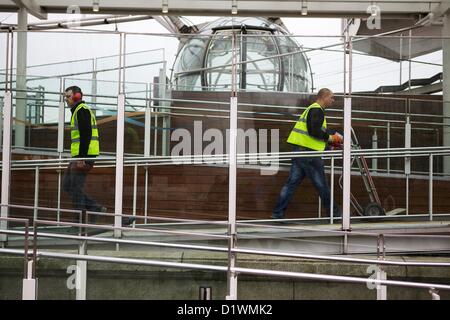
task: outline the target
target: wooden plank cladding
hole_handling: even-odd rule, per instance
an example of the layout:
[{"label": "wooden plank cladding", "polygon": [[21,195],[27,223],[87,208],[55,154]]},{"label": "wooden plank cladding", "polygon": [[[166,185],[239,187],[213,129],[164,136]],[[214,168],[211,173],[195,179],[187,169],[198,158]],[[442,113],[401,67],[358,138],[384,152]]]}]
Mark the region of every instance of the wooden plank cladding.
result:
[{"label": "wooden plank cladding", "polygon": [[[202,165],[168,165],[149,167],[148,215],[194,219],[226,220],[228,215],[228,168]],[[268,219],[276,202],[278,194],[288,175],[288,170],[283,170],[274,175],[261,175],[258,169],[239,168],[237,183],[237,215],[239,219]],[[112,212],[114,211],[115,168],[94,168],[89,175],[86,184],[86,191]],[[296,192],[287,212],[286,218],[295,218],[318,217],[318,195],[308,179],[305,180]],[[373,177],[385,210],[389,211],[395,208],[406,208],[405,178]],[[11,181],[11,204],[34,205],[34,171],[13,171]],[[39,206],[57,208],[57,188],[58,178],[56,170],[41,170],[39,182]],[[410,179],[410,214],[428,213],[428,179]],[[448,198],[450,192],[450,181],[434,181],[434,213],[450,213]],[[133,214],[133,191],[134,167],[126,167],[124,174],[124,193],[123,214]],[[136,211],[138,215],[144,216],[144,179],[145,169],[141,166],[138,170]],[[363,205],[368,204],[368,197],[365,193],[360,175],[354,175],[352,179],[352,191]],[[341,204],[342,193],[338,183],[339,175],[335,174],[335,200]],[[32,210],[11,209],[12,216],[33,216]],[[66,193],[62,192],[61,207],[71,209],[72,205]],[[55,218],[55,213],[39,212],[39,218]],[[72,219],[72,214],[62,214],[63,219]],[[112,219],[101,219],[100,221],[112,223]]]}]

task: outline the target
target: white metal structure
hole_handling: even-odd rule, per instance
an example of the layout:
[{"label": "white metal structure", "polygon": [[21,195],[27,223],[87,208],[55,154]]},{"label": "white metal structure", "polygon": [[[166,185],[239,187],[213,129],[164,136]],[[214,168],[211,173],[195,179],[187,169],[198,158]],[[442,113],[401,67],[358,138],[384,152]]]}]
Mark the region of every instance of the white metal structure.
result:
[{"label": "white metal structure", "polygon": [[[235,263],[236,250],[234,237],[236,232],[236,165],[239,158],[235,151],[234,139],[232,139],[228,162],[230,166],[228,234],[229,244],[229,265],[225,267],[208,268],[212,270],[227,271],[229,280],[228,299],[237,299],[237,274],[241,273],[286,276],[299,278],[361,282],[367,280],[334,277],[323,275],[314,275],[236,268]],[[114,234],[116,238],[121,237],[121,224],[124,157],[123,153],[124,137],[125,101],[125,72],[122,68],[125,64],[125,35],[120,33],[121,44],[120,49],[118,116],[115,202],[115,225]],[[448,1],[437,1],[395,0],[383,1],[377,2],[385,16],[399,19],[408,17],[412,14],[430,15],[432,21],[443,16],[443,36],[449,36],[450,7]],[[347,0],[345,1],[307,1],[307,15],[317,17],[367,17],[367,7],[373,1]],[[0,11],[14,11],[21,10],[19,25],[24,26],[27,11],[40,18],[45,18],[48,13],[65,13],[72,1],[40,0],[22,0],[12,1],[0,0]],[[8,218],[10,168],[11,160],[11,136],[12,100],[10,88],[6,87],[5,94],[2,176],[2,218]],[[298,1],[265,1],[243,0],[237,2],[237,14],[248,16],[299,16],[301,12]],[[167,10],[168,15],[231,15],[230,1],[178,1],[172,0]],[[101,2],[100,12],[115,14],[136,14],[161,15],[161,1],[139,1],[119,2],[110,0]],[[344,28],[344,36],[345,54],[345,89],[344,130],[345,136],[350,136],[352,104],[352,39],[348,28]],[[343,152],[344,184],[343,200],[344,206],[341,230],[345,238],[350,229],[350,171],[351,156],[350,139],[346,139]],[[450,39],[443,39],[444,66],[444,83],[443,87],[446,115],[448,115],[450,96]],[[238,116],[237,100],[234,95],[230,101],[230,130],[235,129]],[[55,257],[102,261],[101,258],[83,255],[84,249],[77,255],[61,255],[46,253],[40,254]],[[430,183],[429,187],[430,197],[430,221],[433,216],[432,205],[433,155],[430,151]],[[18,70],[23,70],[27,62],[21,57],[23,50],[20,45],[27,38],[21,37],[19,41],[19,61]],[[92,1],[79,1],[81,12],[92,13]],[[377,284],[415,285],[383,280],[385,276],[381,274]],[[154,262],[130,261],[121,262],[159,265]],[[450,133],[444,136],[444,144],[450,145]],[[9,251],[3,248],[0,252],[22,254],[23,251]],[[83,289],[77,296],[82,299],[86,296]],[[380,291],[379,299],[385,298],[385,292]],[[176,264],[172,266],[202,268],[199,266],[183,266]],[[417,286],[430,288],[430,283]],[[449,289],[448,285],[435,288]],[[110,258],[103,261],[121,261]],[[8,53],[8,63],[13,55]],[[409,150],[403,150],[403,157]],[[2,230],[6,222],[2,220]]]},{"label": "white metal structure", "polygon": [[[170,0],[167,10],[163,10],[162,2],[158,0],[135,0],[124,2],[109,0],[102,0],[98,14],[128,14],[171,15],[223,16],[232,14],[232,3],[228,0]],[[306,6],[303,10],[303,15],[314,17],[367,17],[367,8],[375,1],[347,0],[311,0],[305,2]],[[269,1],[245,0],[237,0],[237,15],[243,16],[298,17],[302,15],[302,6],[300,1],[296,0]],[[398,18],[408,18],[411,13],[421,13],[426,14],[431,12],[435,13],[435,18],[448,10],[448,1],[436,0],[425,1],[413,0],[380,0],[375,2],[381,8],[383,15]],[[67,8],[74,3],[69,0],[0,0],[0,11],[16,11],[19,7],[24,6],[35,16],[45,19],[48,13],[67,13]],[[82,13],[93,13],[93,2],[89,0],[80,0],[76,2]]]}]

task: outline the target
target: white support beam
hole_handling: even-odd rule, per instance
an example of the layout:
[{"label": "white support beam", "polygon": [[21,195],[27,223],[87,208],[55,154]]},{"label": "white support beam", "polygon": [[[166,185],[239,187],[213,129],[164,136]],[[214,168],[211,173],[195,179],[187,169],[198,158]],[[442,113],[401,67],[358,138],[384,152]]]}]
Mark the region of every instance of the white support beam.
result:
[{"label": "white support beam", "polygon": [[[117,121],[117,132],[116,155],[116,172],[115,195],[115,215],[114,226],[120,228],[122,227],[122,221],[121,217],[123,206],[123,176],[124,154],[124,139],[125,99],[125,94],[119,94],[118,98]],[[121,229],[115,229],[114,232],[114,236],[120,238],[122,234]]]},{"label": "white support beam", "polygon": [[[442,40],[443,56],[443,80],[442,84],[443,100],[443,116],[450,117],[450,11],[448,11],[446,15],[443,17],[444,25],[442,29],[442,37],[446,37]],[[443,146],[450,146],[450,118],[444,118],[443,139]],[[449,174],[450,170],[450,157],[447,156],[443,158],[444,160],[444,172]]]},{"label": "white support beam", "polygon": [[20,8],[26,8],[28,12],[39,19],[43,20],[47,20],[47,12],[35,1],[37,0],[11,0]]},{"label": "white support beam", "polygon": [[[351,127],[352,99],[351,95],[352,91],[352,42],[351,42],[348,19],[344,19],[343,22],[344,48],[345,46],[344,59],[344,120],[344,135],[343,158],[343,186],[342,201],[343,205],[342,212],[342,230],[346,231],[350,229],[350,220],[351,210],[350,206],[351,186],[351,144],[352,138]],[[344,252],[347,252],[347,240],[345,242]]]},{"label": "white support beam", "polygon": [[[374,3],[380,7],[385,17],[392,15],[408,16],[414,13],[428,13],[436,8],[441,4],[441,0],[420,1],[416,0],[379,0],[375,2],[367,0],[311,0],[307,1],[308,9],[307,17],[367,17],[367,7]],[[254,0],[239,0],[237,15],[242,16],[297,17],[301,15],[301,2],[297,0],[266,1]],[[187,16],[191,15],[202,16],[231,16],[231,0],[217,0],[213,1],[201,0],[169,0],[169,15],[174,16]],[[161,0],[133,0],[127,1],[101,0],[100,13],[105,14],[146,14],[154,16],[162,15],[162,5]],[[23,0],[17,2],[26,3],[32,8],[31,3],[37,3],[49,13],[66,13],[67,7],[74,3],[70,0],[33,0],[27,1]],[[76,4],[80,7],[81,13],[92,13],[92,0],[78,0]],[[0,0],[0,12],[3,8],[11,10],[11,5],[9,1]]]},{"label": "white support beam", "polygon": [[[11,155],[11,140],[12,132],[11,128],[12,124],[12,95],[10,91],[6,91],[4,97],[3,124],[3,138],[2,161],[2,173],[1,177],[2,181],[1,196],[1,218],[8,218],[9,208],[6,206],[9,205],[10,189],[10,177]],[[7,229],[8,226],[7,221],[0,221],[0,229]],[[7,241],[7,234],[0,234],[0,242]]]},{"label": "white support beam", "polygon": [[[229,236],[231,237],[229,241],[229,248],[234,248],[236,244],[236,207],[237,171],[237,104],[238,106],[237,97],[230,97],[230,115],[229,156],[229,197],[228,210]],[[237,300],[237,275],[232,271],[228,271],[227,300]],[[229,270],[235,267],[236,263],[236,254],[232,252],[229,255]]]},{"label": "white support beam", "polygon": [[432,14],[432,20],[434,21],[443,16],[448,12],[450,11],[450,1],[448,0],[444,0],[431,12]]},{"label": "white support beam", "polygon": [[18,12],[18,23],[17,44],[17,48],[16,52],[17,56],[16,83],[16,108],[15,117],[16,119],[14,129],[14,146],[19,147],[25,147],[25,139],[27,108],[27,44],[28,34],[27,30],[28,20],[28,11],[25,7],[21,7]]}]

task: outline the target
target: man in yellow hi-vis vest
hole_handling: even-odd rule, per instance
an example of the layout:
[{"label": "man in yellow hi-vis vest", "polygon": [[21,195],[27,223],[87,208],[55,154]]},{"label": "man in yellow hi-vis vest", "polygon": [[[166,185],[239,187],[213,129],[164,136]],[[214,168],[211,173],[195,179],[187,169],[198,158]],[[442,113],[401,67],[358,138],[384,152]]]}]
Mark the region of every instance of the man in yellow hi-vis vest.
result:
[{"label": "man in yellow hi-vis vest", "polygon": [[[65,100],[72,113],[70,126],[71,130],[71,154],[72,158],[94,158],[98,156],[100,152],[99,141],[99,135],[95,115],[83,100],[83,94],[81,90],[78,86],[70,86],[65,91]],[[75,210],[83,210],[103,212],[107,211],[106,207],[101,206],[91,197],[85,193],[84,188],[85,181],[88,173],[93,167],[95,161],[87,160],[78,160],[70,162],[64,174],[63,183],[63,188],[71,197]]]},{"label": "man in yellow hi-vis vest", "polygon": [[[329,107],[334,103],[334,95],[332,91],[326,88],[322,88],[317,94],[316,101],[307,108],[302,114],[289,135],[287,142],[293,145],[293,152],[304,151],[324,151],[329,143],[343,143],[343,137],[339,133],[329,134],[324,110]],[[305,177],[309,177],[319,194],[328,215],[330,210],[330,192],[325,176],[323,160],[319,157],[298,157],[292,159],[292,163],[288,179],[282,188],[276,205],[272,213],[272,219],[284,219],[286,209],[297,187]],[[334,216],[341,216],[341,212],[338,206],[334,204],[333,213]]]}]

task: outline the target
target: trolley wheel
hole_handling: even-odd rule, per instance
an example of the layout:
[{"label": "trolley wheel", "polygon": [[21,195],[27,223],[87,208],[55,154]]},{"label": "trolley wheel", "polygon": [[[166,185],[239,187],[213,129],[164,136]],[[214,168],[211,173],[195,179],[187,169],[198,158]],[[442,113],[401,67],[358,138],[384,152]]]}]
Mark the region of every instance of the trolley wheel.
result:
[{"label": "trolley wheel", "polygon": [[364,216],[381,216],[385,215],[385,211],[384,210],[378,203],[374,202],[369,204],[364,208],[364,213],[363,211]]}]

